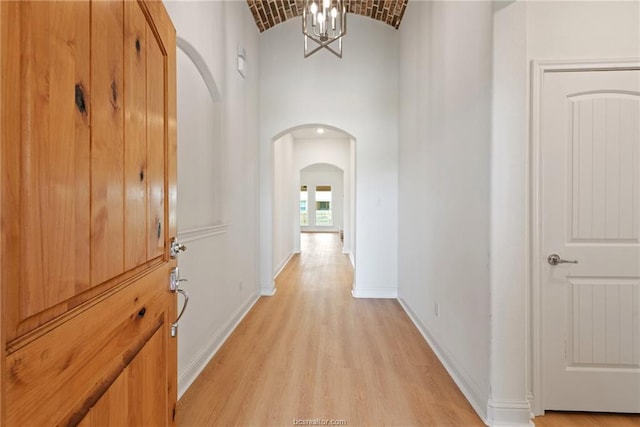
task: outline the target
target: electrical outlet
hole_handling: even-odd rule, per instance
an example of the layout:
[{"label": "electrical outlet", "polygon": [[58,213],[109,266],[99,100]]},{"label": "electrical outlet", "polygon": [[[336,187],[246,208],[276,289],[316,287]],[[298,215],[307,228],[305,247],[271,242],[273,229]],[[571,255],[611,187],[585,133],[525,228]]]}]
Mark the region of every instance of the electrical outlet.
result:
[{"label": "electrical outlet", "polygon": [[439,318],[440,314],[439,303],[435,303],[434,305],[434,309],[435,317],[438,318]]}]

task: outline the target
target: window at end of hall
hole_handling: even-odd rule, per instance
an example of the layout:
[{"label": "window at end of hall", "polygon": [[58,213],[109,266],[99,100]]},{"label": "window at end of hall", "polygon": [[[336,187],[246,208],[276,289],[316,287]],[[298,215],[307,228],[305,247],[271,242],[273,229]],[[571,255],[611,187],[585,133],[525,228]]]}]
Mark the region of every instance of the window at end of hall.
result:
[{"label": "window at end of hall", "polygon": [[332,224],[331,197],[332,198],[331,186],[316,186],[316,190],[315,194],[316,198],[316,226],[331,226]]},{"label": "window at end of hall", "polygon": [[308,209],[308,195],[307,186],[305,185],[300,187],[300,226],[309,226]]}]

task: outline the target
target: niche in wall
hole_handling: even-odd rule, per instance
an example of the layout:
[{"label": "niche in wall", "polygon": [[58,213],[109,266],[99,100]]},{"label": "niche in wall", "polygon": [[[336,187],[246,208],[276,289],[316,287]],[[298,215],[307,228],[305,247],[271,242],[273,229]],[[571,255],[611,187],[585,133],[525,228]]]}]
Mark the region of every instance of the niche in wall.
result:
[{"label": "niche in wall", "polygon": [[221,157],[223,153],[222,114],[222,103],[210,71],[196,49],[184,40],[178,38],[177,68],[178,166],[178,228],[180,232],[196,230],[223,224],[222,198],[223,176]]}]

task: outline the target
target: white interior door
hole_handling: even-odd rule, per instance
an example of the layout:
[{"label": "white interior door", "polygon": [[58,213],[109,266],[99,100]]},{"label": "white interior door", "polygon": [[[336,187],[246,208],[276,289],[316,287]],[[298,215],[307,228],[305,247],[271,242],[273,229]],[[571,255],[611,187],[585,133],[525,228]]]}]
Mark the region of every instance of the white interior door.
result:
[{"label": "white interior door", "polygon": [[[639,70],[545,72],[542,97],[541,156],[541,248],[544,259],[541,273],[543,332],[543,409],[619,412],[640,412],[640,69]],[[561,259],[578,262],[553,265],[546,258],[557,253]]]}]

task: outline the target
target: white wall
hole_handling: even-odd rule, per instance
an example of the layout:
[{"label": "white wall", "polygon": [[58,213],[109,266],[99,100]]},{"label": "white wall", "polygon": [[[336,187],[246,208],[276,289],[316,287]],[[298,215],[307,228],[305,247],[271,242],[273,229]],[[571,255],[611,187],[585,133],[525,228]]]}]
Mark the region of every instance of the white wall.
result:
[{"label": "white wall", "polygon": [[[214,168],[226,166],[222,171],[224,176],[208,173],[205,181],[191,187],[181,186],[182,194],[179,199],[180,212],[199,209],[199,198],[206,198],[206,211],[211,212],[208,206],[214,192],[210,181],[212,175],[219,180],[218,198],[213,202],[220,212],[209,214],[220,218],[211,220],[198,214],[179,221],[178,237],[189,247],[180,257],[179,262],[182,277],[190,280],[182,286],[191,293],[191,302],[180,324],[178,340],[178,363],[179,397],[183,393],[259,295],[258,262],[258,108],[258,32],[245,2],[207,2],[169,1],[164,3],[177,30],[177,35],[191,45],[203,59],[219,92],[223,120],[220,145],[215,148],[221,160],[198,166]],[[208,128],[208,123],[198,128],[183,125],[179,120],[178,125],[180,154],[194,157],[191,141]],[[247,51],[248,77],[243,80],[236,70],[237,45],[242,45]],[[198,99],[202,94],[193,92],[204,90],[183,81],[181,85],[188,93],[178,93],[179,108],[184,108],[184,99]],[[183,73],[178,69],[178,80],[197,76]]]},{"label": "white wall", "polygon": [[636,0],[626,1],[603,0],[599,1],[565,1],[543,2],[527,2],[527,54],[529,59],[581,59],[638,57],[640,53],[640,2]]},{"label": "white wall", "polygon": [[274,186],[273,211],[273,269],[272,274],[274,278],[280,272],[296,249],[296,239],[297,241],[295,222],[300,220],[296,209],[299,205],[298,199],[299,187],[296,183],[298,179],[298,173],[294,166],[294,140],[291,134],[287,134],[274,142],[273,159],[273,182]]},{"label": "white wall", "polygon": [[[300,171],[300,184],[308,187],[309,196],[309,226],[301,227],[303,231],[337,231],[341,229],[343,225],[344,193],[344,171],[332,165],[320,163],[308,166]],[[315,226],[316,205],[315,190],[317,186],[327,186],[331,186],[331,200],[330,205],[332,213],[332,226]]]},{"label": "white wall", "polygon": [[[399,127],[399,298],[478,413],[486,419],[490,387],[490,324],[489,225],[491,114],[492,5],[488,2],[409,2],[400,30],[399,77],[400,120]],[[440,308],[437,317],[435,304]]]},{"label": "white wall", "polygon": [[354,291],[355,296],[372,296],[395,297],[397,292],[397,128],[398,107],[397,78],[397,32],[392,27],[361,16],[350,14],[348,18],[349,32],[344,41],[344,57],[340,60],[328,52],[319,52],[304,60],[299,19],[293,19],[262,33],[260,43],[261,61],[260,82],[261,218],[260,247],[262,255],[260,275],[263,294],[274,293],[272,271],[273,261],[271,223],[273,190],[271,161],[274,138],[293,127],[310,124],[323,124],[341,129],[356,138],[356,191],[357,257]]}]

